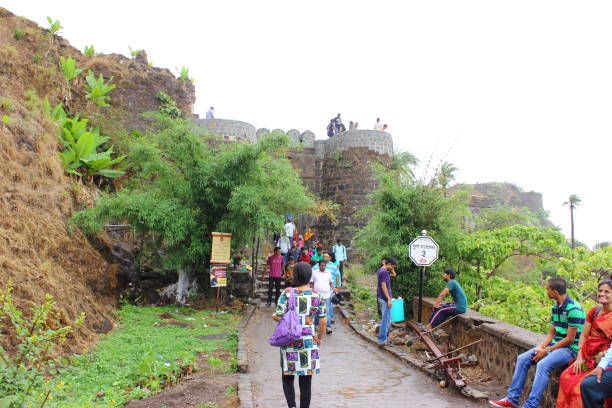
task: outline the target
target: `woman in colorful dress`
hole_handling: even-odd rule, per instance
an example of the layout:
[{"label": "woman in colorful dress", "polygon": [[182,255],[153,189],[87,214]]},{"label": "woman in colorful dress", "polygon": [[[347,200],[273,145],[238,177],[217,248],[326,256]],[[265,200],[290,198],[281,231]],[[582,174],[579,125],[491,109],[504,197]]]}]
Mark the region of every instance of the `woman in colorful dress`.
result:
[{"label": "woman in colorful dress", "polygon": [[[298,375],[300,392],[300,408],[310,408],[312,375],[319,373],[320,369],[319,349],[326,331],[326,312],[325,303],[321,296],[310,288],[309,284],[312,274],[311,266],[303,261],[295,265],[293,272],[293,287],[285,289],[278,300],[276,312],[273,317],[276,321],[280,321],[287,310],[289,296],[296,296],[296,302],[302,326],[302,337],[289,345],[280,347],[282,378],[283,391],[289,408],[296,408],[294,381],[294,377]],[[317,315],[319,319],[319,327],[315,328],[314,322]]]},{"label": "woman in colorful dress", "polygon": [[[598,287],[598,301],[600,305],[593,308],[589,311],[579,342],[579,351],[577,357],[561,375],[556,408],[583,408],[580,390],[580,382],[593,370],[612,342],[612,280],[603,280]],[[612,399],[608,399],[604,408],[612,408]]]}]

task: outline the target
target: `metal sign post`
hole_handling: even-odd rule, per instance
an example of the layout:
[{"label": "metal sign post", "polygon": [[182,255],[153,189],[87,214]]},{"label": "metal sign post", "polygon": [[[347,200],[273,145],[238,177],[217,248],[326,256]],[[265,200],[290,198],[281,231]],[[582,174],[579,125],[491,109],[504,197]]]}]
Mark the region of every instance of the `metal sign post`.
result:
[{"label": "metal sign post", "polygon": [[422,323],[422,313],[423,293],[424,279],[426,267],[432,265],[437,260],[439,252],[439,246],[431,237],[427,236],[427,231],[423,229],[422,235],[415,238],[409,245],[409,256],[415,265],[420,266],[419,287],[418,320],[418,323]]}]

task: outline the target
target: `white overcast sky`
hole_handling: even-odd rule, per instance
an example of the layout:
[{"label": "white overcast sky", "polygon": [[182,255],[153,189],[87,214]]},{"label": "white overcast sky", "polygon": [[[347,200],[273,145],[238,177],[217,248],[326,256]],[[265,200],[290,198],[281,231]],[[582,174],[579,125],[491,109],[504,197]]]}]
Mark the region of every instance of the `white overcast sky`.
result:
[{"label": "white overcast sky", "polygon": [[80,50],[92,43],[97,52],[128,54],[128,45],[135,49],[145,49],[156,66],[171,68],[187,66],[196,81],[197,96],[196,113],[203,115],[210,104],[215,106],[217,117],[244,120],[258,128],[312,130],[322,139],[327,121],[339,111],[345,122],[358,120],[361,128],[371,128],[377,115],[388,124],[396,149],[409,150],[422,161],[421,172],[432,156],[433,168],[445,159],[458,166],[457,182],[507,181],[544,194],[544,205],[554,222],[569,236],[569,211],[562,204],[570,194],[578,194],[584,202],[576,212],[576,238],[590,245],[612,238],[610,154],[612,91],[612,2],[608,1],[382,1],[199,1],[48,1],[4,0],[0,5],[47,28],[46,15],[60,20],[64,28],[61,34]]}]

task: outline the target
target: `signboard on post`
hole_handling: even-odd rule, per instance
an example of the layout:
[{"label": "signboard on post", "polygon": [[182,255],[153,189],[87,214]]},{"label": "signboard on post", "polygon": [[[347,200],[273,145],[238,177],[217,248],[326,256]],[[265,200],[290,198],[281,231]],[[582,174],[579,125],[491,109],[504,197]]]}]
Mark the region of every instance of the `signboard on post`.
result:
[{"label": "signboard on post", "polygon": [[432,238],[426,235],[427,231],[423,230],[422,235],[415,238],[409,245],[409,256],[415,265],[420,266],[419,287],[418,320],[418,324],[422,322],[423,283],[424,283],[425,268],[433,264],[437,260],[439,252],[439,246]]},{"label": "signboard on post", "polygon": [[210,270],[210,284],[212,288],[218,288],[227,286],[227,265],[211,265]]},{"label": "signboard on post", "polygon": [[418,236],[409,244],[409,256],[415,265],[420,266],[430,266],[437,260],[439,251],[439,246],[430,236]]},{"label": "signboard on post", "polygon": [[210,264],[230,264],[231,262],[230,256],[231,248],[231,243],[232,233],[226,233],[212,232],[212,246]]}]

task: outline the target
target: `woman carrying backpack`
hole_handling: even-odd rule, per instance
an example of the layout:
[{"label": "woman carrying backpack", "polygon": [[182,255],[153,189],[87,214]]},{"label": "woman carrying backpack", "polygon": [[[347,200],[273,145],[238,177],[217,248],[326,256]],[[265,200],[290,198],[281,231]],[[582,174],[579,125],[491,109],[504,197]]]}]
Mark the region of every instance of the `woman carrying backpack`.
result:
[{"label": "woman carrying backpack", "polygon": [[[281,321],[288,310],[289,298],[294,297],[295,303],[292,298],[291,304],[296,305],[296,309],[302,328],[302,336],[288,345],[280,347],[283,391],[289,408],[296,408],[294,381],[294,376],[298,375],[300,392],[300,408],[306,408],[310,407],[312,375],[320,372],[319,348],[326,330],[326,313],[325,302],[319,294],[313,291],[309,285],[312,273],[311,266],[303,261],[294,266],[293,287],[285,289],[278,300],[276,312],[272,317],[277,321]],[[319,317],[319,328],[314,328],[315,316]]]}]

